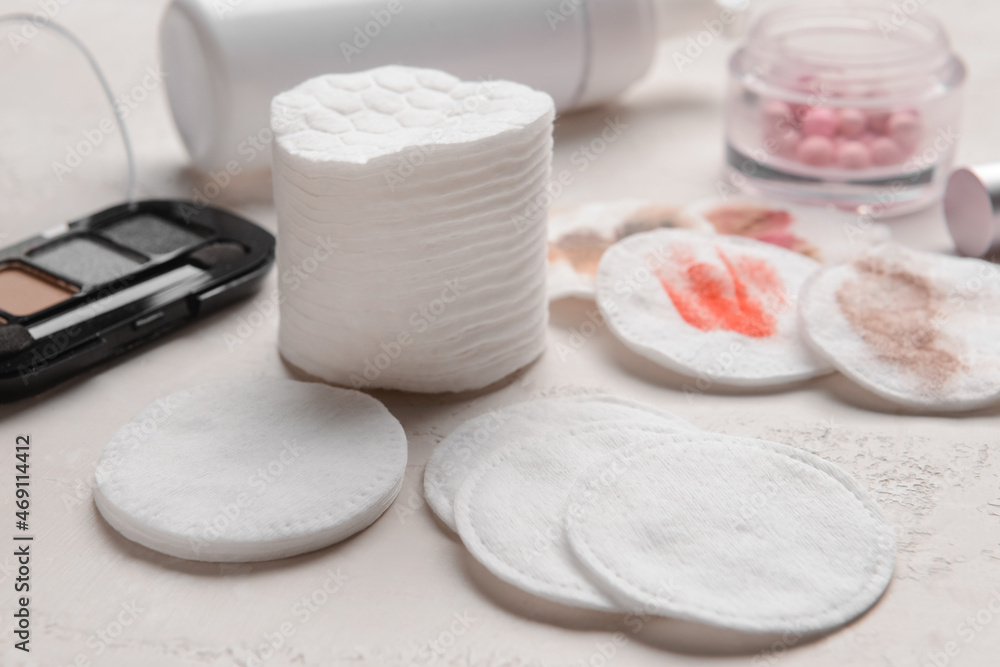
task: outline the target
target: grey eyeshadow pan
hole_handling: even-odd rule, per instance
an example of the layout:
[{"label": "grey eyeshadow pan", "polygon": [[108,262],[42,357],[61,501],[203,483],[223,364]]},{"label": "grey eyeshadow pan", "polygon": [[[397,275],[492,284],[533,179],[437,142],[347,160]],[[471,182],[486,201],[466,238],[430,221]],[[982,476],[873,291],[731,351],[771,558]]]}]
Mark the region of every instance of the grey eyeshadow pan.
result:
[{"label": "grey eyeshadow pan", "polygon": [[110,282],[132,272],[144,263],[125,255],[118,251],[85,237],[75,237],[63,242],[53,243],[29,254],[29,258],[34,264],[80,285],[95,285]]},{"label": "grey eyeshadow pan", "polygon": [[203,236],[195,231],[177,225],[151,215],[141,215],[114,223],[99,231],[102,235],[123,246],[147,255],[157,255],[169,253],[195,245],[203,240]]}]

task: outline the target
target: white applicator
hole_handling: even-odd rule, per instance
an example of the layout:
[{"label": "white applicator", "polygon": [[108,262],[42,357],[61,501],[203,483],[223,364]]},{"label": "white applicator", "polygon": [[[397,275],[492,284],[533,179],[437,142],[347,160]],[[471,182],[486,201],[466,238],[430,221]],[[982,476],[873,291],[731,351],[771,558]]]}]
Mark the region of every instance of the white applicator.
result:
[{"label": "white applicator", "polygon": [[548,95],[508,81],[464,82],[437,70],[389,66],[360,73],[320,76],[276,97],[272,106],[274,192],[278,218],[278,260],[282,291],[279,349],[288,362],[326,381],[361,388],[386,388],[424,392],[454,392],[485,387],[526,365],[544,351],[547,314],[545,286],[547,186],[551,163],[553,103]]}]

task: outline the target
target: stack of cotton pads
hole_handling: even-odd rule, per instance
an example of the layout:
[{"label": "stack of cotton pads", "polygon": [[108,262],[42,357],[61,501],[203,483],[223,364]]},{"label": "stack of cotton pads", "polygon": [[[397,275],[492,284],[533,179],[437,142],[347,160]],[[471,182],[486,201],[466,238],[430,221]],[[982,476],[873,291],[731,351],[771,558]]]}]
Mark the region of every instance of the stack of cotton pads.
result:
[{"label": "stack of cotton pads", "polygon": [[910,408],[958,411],[977,408],[1000,400],[1000,267],[989,262],[912,251],[893,244],[871,249],[853,261],[824,270],[807,283],[801,298],[801,316],[806,338],[815,350],[854,382],[883,397]]},{"label": "stack of cotton pads", "polygon": [[332,383],[425,392],[461,391],[487,386],[529,363],[544,350],[547,315],[546,288],[546,214],[552,145],[553,103],[549,95],[506,81],[463,82],[440,71],[391,66],[358,73],[320,76],[274,98],[272,109],[274,189],[278,220],[278,262],[282,285],[280,350],[293,365]]},{"label": "stack of cotton pads", "polygon": [[833,367],[808,348],[801,338],[796,310],[798,294],[804,282],[821,267],[815,260],[771,244],[744,238],[665,228],[628,237],[607,249],[600,263],[597,280],[597,301],[611,331],[631,350],[675,371],[709,383],[739,386],[767,386],[802,380],[831,372]]},{"label": "stack of cotton pads", "polygon": [[428,501],[444,522],[453,525],[474,557],[499,578],[538,597],[569,605],[614,612],[654,613],[752,632],[814,632],[840,626],[866,611],[881,596],[891,579],[895,556],[894,534],[877,507],[856,482],[837,467],[801,450],[776,443],[706,433],[662,410],[609,397],[597,396],[571,399],[545,399],[500,410],[469,421],[439,445],[428,464],[424,479]]},{"label": "stack of cotton pads", "polygon": [[402,427],[380,402],[363,393],[321,385],[280,380],[254,379],[238,382],[219,382],[179,392],[154,402],[121,428],[105,447],[96,472],[95,502],[105,520],[126,538],[168,555],[199,561],[244,562],[282,558],[318,549],[343,540],[371,524],[389,507],[401,487],[407,459],[407,443]]}]

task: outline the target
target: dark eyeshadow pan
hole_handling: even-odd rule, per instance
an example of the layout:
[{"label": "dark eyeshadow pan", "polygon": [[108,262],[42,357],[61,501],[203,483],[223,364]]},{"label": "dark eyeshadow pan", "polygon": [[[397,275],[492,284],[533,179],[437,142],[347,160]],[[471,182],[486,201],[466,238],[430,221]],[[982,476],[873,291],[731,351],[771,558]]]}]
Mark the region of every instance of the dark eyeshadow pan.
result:
[{"label": "dark eyeshadow pan", "polygon": [[101,234],[122,246],[129,248],[146,255],[158,255],[170,253],[193,246],[204,240],[204,236],[193,229],[183,227],[151,215],[142,215],[117,222],[101,230]]},{"label": "dark eyeshadow pan", "polygon": [[29,253],[30,260],[37,265],[81,285],[95,285],[107,283],[133,272],[146,261],[137,260],[87,237],[77,236],[64,241],[55,242]]}]

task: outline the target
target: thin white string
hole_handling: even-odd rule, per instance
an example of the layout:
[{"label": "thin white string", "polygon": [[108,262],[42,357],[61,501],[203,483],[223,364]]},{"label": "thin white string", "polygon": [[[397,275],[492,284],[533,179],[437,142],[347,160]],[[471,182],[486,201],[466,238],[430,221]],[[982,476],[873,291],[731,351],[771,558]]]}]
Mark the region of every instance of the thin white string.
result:
[{"label": "thin white string", "polygon": [[12,13],[0,15],[0,23],[7,22],[29,22],[36,26],[46,27],[63,36],[82,53],[90,65],[106,95],[113,112],[122,137],[128,164],[128,179],[126,189],[126,200],[130,203],[134,201],[134,192],[136,177],[136,168],[134,155],[129,135],[122,115],[111,88],[99,65],[91,52],[79,38],[66,28],[40,15],[35,15],[24,13]]}]

